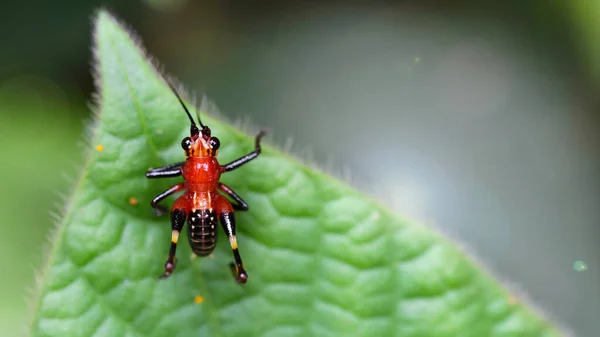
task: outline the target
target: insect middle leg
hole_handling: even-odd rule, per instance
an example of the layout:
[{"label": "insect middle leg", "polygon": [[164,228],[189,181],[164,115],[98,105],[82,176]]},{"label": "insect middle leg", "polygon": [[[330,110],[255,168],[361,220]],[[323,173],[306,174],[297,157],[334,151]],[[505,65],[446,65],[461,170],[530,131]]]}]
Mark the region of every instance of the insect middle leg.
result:
[{"label": "insect middle leg", "polygon": [[151,206],[155,209],[156,213],[157,216],[161,216],[167,213],[168,212],[167,208],[162,205],[159,204],[159,202],[171,195],[177,192],[184,190],[184,184],[178,184],[173,186],[156,196],[151,202]]},{"label": "insect middle leg", "polygon": [[222,183],[219,183],[218,188],[225,193],[231,197],[236,202],[232,204],[232,205],[235,210],[243,211],[247,211],[249,208],[248,204],[228,186]]},{"label": "insect middle leg", "polygon": [[234,263],[230,264],[230,267],[237,282],[242,284],[247,282],[248,276],[244,268],[243,263],[238,248],[236,233],[236,227],[235,214],[232,206],[226,198],[222,196],[219,196],[216,202],[217,210],[220,222],[229,240],[232,250],[234,259]]},{"label": "insect middle leg", "polygon": [[176,261],[175,257],[178,240],[188,215],[187,208],[187,200],[185,196],[180,196],[173,205],[171,212],[171,219],[172,231],[171,244],[167,260],[164,267],[164,272],[161,276],[161,278],[166,278],[170,276],[174,270],[176,265]]}]

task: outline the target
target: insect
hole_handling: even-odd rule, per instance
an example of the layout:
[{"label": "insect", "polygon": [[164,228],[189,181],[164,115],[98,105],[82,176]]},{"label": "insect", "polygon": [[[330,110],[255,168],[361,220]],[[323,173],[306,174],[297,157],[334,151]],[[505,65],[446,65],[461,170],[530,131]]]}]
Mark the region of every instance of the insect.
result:
[{"label": "insect", "polygon": [[[184,191],[183,195],[176,199],[170,211],[170,218],[172,229],[171,245],[161,278],[167,278],[173,273],[176,264],[175,257],[179,236],[187,219],[188,241],[194,253],[199,256],[207,256],[215,249],[217,236],[217,221],[220,223],[229,240],[233,254],[234,262],[229,265],[238,283],[247,283],[248,275],[244,268],[238,248],[236,236],[236,222],[234,210],[243,211],[248,211],[248,204],[228,186],[219,181],[221,174],[234,170],[258,157],[261,152],[260,139],[266,134],[265,130],[260,131],[255,139],[255,150],[224,165],[220,165],[217,159],[220,142],[218,138],[211,135],[211,129],[202,123],[197,112],[197,118],[200,125],[199,129],[183,101],[171,83],[167,80],[168,85],[177,98],[190,120],[190,136],[183,138],[181,144],[187,160],[158,168],[149,169],[146,173],[146,178],[164,178],[182,176],[184,181],[171,187],[159,194],[151,201],[151,205],[156,212],[158,216],[166,214],[169,210],[159,203],[172,194]],[[229,201],[225,196],[229,196],[234,202]]]}]

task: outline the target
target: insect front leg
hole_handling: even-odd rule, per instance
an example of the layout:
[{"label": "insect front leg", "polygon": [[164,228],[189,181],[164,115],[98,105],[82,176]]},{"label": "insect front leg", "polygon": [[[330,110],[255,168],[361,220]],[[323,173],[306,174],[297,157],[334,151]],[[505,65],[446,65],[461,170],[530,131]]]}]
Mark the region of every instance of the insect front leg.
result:
[{"label": "insect front leg", "polygon": [[171,210],[171,221],[172,231],[171,244],[167,260],[164,267],[164,272],[161,276],[161,278],[167,278],[171,275],[174,270],[176,265],[176,261],[175,257],[179,236],[187,218],[188,211],[187,210],[187,201],[183,195],[176,200]]},{"label": "insect front leg", "polygon": [[262,137],[266,134],[266,130],[261,130],[255,139],[255,150],[242,157],[235,160],[225,165],[221,166],[222,171],[225,172],[231,171],[256,158],[261,152],[261,148],[260,141]]},{"label": "insect front leg", "polygon": [[167,208],[158,203],[167,197],[179,191],[185,190],[184,189],[184,184],[178,184],[171,187],[158,195],[151,201],[151,205],[156,212],[156,216],[161,216],[167,213],[168,212]]},{"label": "insect front leg", "polygon": [[233,275],[237,282],[243,284],[247,282],[248,276],[244,268],[238,248],[236,233],[236,227],[235,214],[231,205],[225,197],[221,196],[217,200],[216,204],[220,222],[229,240],[232,249],[234,260],[230,265]]},{"label": "insect front leg", "polygon": [[232,205],[235,210],[246,211],[247,211],[249,207],[247,203],[228,186],[222,183],[219,183],[218,188],[222,191],[228,195],[233,199],[234,199],[235,203],[233,204]]},{"label": "insect front leg", "polygon": [[146,178],[163,178],[180,176],[182,174],[181,169],[185,162],[180,162],[172,164],[162,167],[158,168],[150,169],[146,172]]}]

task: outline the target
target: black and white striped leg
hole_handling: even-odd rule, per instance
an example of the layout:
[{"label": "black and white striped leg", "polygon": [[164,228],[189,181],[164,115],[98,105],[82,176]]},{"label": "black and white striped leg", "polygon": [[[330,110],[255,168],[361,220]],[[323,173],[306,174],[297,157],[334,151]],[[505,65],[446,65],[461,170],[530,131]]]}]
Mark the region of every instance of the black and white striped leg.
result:
[{"label": "black and white striped leg", "polygon": [[238,248],[236,236],[236,231],[235,214],[232,212],[221,212],[219,215],[221,224],[230,242],[233,254],[234,259],[234,263],[230,264],[233,274],[237,281],[239,283],[243,284],[247,282],[248,276],[244,268],[240,254]]},{"label": "black and white striped leg", "polygon": [[167,261],[164,267],[164,272],[161,276],[161,278],[166,278],[170,276],[174,270],[176,265],[176,261],[175,257],[178,240],[186,220],[186,213],[185,209],[179,208],[174,208],[171,212],[171,217],[172,233],[171,244],[169,252]]}]

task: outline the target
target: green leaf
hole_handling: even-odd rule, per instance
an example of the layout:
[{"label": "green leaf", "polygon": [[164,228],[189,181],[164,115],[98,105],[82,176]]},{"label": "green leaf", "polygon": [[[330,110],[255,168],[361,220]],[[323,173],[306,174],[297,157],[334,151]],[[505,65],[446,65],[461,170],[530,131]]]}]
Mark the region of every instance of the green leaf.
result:
[{"label": "green leaf", "polygon": [[[154,218],[148,205],[152,197],[180,179],[149,180],[144,177],[145,170],[184,159],[179,143],[189,129],[188,121],[172,93],[128,33],[104,10],[96,16],[95,33],[100,109],[89,158],[60,225],[43,278],[31,328],[33,336],[557,336],[557,330],[524,305],[514,301],[504,289],[455,246],[425,226],[401,219],[344,183],[306,166],[267,145],[259,158],[236,171],[224,174],[222,179],[248,201],[251,210],[238,215],[238,240],[250,281],[243,286],[236,284],[226,264],[233,258],[227,241],[222,236],[213,258],[191,259],[185,238],[179,242],[177,269],[169,279],[159,280],[169,247],[171,230],[168,217]],[[210,116],[202,117],[221,140],[220,162],[230,161],[252,150],[253,138]],[[204,297],[203,303],[195,303],[196,295]],[[131,205],[130,197],[140,202]]]},{"label": "green leaf", "polygon": [[600,84],[600,23],[597,18],[600,13],[600,2],[596,1],[570,1],[566,3],[570,10],[570,17],[572,21],[575,45],[584,69],[586,71],[583,75],[588,77],[591,83],[597,88]]}]

